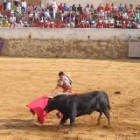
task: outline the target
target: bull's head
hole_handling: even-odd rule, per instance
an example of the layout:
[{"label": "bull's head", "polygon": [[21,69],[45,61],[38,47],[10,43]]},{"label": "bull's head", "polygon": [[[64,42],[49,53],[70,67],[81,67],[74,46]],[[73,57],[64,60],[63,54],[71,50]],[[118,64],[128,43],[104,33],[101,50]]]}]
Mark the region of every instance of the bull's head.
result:
[{"label": "bull's head", "polygon": [[46,113],[47,111],[47,113],[52,111],[56,109],[55,104],[55,99],[54,98],[50,98],[48,103],[44,110]]}]

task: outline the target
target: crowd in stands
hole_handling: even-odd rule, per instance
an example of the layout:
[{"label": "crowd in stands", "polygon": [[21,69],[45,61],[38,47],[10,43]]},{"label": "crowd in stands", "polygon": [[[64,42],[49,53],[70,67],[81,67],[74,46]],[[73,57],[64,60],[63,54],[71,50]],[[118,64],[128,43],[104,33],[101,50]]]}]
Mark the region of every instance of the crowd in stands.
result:
[{"label": "crowd in stands", "polygon": [[12,4],[10,0],[3,0],[3,3],[0,4],[0,27],[5,27],[10,28],[8,27],[17,28],[31,27],[42,28],[124,28],[124,29],[128,28],[133,29],[140,29],[140,4],[135,7],[131,4],[129,5],[120,3],[119,5],[109,4],[104,5],[100,4],[96,7],[94,7],[94,3],[92,4],[87,4],[86,6],[78,5],[73,4],[72,6],[67,5],[66,3],[62,3],[58,4],[56,0],[53,0],[51,4],[46,4],[46,6],[37,5],[39,6],[34,6],[30,4],[27,4],[26,0],[14,0],[14,4],[13,2]]}]

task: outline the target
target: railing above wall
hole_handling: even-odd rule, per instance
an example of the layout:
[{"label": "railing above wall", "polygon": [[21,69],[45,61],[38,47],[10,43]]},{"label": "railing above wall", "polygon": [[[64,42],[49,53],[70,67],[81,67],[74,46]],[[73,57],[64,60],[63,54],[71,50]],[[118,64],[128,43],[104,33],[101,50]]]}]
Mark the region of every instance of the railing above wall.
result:
[{"label": "railing above wall", "polygon": [[48,29],[36,28],[25,28],[21,29],[5,28],[0,28],[0,37],[7,39],[32,39],[54,39],[73,40],[105,40],[116,39],[130,41],[139,41],[140,34],[140,30],[138,29],[73,29],[69,28],[61,29],[52,29],[46,28]]}]

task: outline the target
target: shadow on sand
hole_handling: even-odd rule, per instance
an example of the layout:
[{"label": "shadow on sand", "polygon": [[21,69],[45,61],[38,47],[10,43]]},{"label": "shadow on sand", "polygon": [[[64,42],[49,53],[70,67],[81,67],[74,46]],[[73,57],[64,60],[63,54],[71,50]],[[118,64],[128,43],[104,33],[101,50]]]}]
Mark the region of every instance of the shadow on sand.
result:
[{"label": "shadow on sand", "polygon": [[[37,123],[35,123],[35,120],[29,120],[13,119],[1,119],[0,122],[0,130],[6,129],[7,130],[22,130],[37,131],[52,132],[63,132],[68,131],[70,130],[69,123],[66,123],[64,127],[60,130],[58,129],[58,125],[54,124],[56,125],[54,125],[51,123],[40,125]],[[73,128],[82,129],[108,129],[108,127],[104,125],[98,126],[94,124],[93,125],[89,125],[85,126],[85,124],[83,124],[77,123],[75,127]]]},{"label": "shadow on sand", "polygon": [[15,130],[17,129],[18,130],[22,129],[20,130],[28,130],[32,131],[30,130],[34,131],[38,130],[39,131],[46,131],[50,132],[49,131],[51,132],[58,131],[58,126],[54,125],[50,124],[52,125],[40,125],[34,122],[36,121],[32,120],[28,120],[14,119],[1,119],[0,122],[0,130],[4,129],[9,130],[15,129]]}]

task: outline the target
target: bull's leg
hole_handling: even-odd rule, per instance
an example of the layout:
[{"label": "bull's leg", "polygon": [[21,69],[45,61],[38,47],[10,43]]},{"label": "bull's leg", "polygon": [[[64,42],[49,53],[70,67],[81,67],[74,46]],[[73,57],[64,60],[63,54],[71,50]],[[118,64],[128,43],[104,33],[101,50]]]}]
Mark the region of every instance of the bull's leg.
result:
[{"label": "bull's leg", "polygon": [[108,110],[104,111],[104,113],[108,120],[108,126],[110,126],[110,114]]},{"label": "bull's leg", "polygon": [[66,121],[68,118],[66,115],[64,115],[60,122],[59,127],[60,130],[64,125]]},{"label": "bull's leg", "polygon": [[98,122],[97,125],[100,125],[101,115],[102,117],[102,112],[98,112],[100,113],[98,118]]},{"label": "bull's leg", "polygon": [[70,119],[70,129],[72,132],[72,128],[75,124],[75,116],[71,116]]}]

